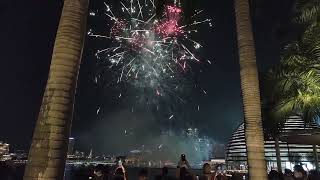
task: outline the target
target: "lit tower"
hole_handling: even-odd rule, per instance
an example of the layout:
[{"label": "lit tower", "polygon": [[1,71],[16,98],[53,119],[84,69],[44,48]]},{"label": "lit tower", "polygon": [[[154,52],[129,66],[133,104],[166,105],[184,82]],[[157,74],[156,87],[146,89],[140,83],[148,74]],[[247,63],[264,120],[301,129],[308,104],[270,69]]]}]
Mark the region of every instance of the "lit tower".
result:
[{"label": "lit tower", "polygon": [[72,137],[69,138],[68,151],[68,155],[72,155],[74,150],[75,141],[76,140]]},{"label": "lit tower", "polygon": [[90,159],[94,158],[93,157],[93,150],[91,149],[89,154],[88,157]]},{"label": "lit tower", "polygon": [[0,141],[0,156],[3,155],[9,154],[9,144],[4,143]]}]

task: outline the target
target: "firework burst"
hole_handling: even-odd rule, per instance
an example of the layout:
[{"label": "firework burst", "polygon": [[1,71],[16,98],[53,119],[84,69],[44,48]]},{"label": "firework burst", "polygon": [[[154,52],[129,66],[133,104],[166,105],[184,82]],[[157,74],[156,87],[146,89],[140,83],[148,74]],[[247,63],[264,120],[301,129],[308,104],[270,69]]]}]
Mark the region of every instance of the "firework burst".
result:
[{"label": "firework burst", "polygon": [[[108,43],[108,48],[98,50],[95,55],[100,60],[108,62],[108,67],[118,77],[114,79],[114,85],[125,83],[130,83],[133,87],[154,92],[154,96],[159,98],[169,96],[175,96],[181,103],[184,99],[180,97],[178,91],[181,91],[182,84],[188,73],[192,73],[192,68],[195,64],[202,63],[212,63],[208,60],[204,60],[198,57],[197,54],[202,45],[191,37],[198,32],[198,28],[204,23],[211,27],[211,19],[194,20],[191,24],[183,24],[183,12],[180,6],[180,2],[176,1],[171,5],[166,5],[162,17],[158,18],[156,14],[156,9],[154,0],[120,0],[120,9],[115,9],[107,2],[104,3],[105,9],[104,16],[105,14],[107,25],[107,30],[105,34],[95,34],[91,29],[88,34],[92,37],[105,39]],[[203,11],[196,11],[192,18],[199,19]],[[96,16],[96,12],[91,12],[90,16]],[[158,100],[151,104],[157,104],[158,110]],[[120,93],[119,98],[123,95]],[[173,118],[172,114],[169,119]]]}]

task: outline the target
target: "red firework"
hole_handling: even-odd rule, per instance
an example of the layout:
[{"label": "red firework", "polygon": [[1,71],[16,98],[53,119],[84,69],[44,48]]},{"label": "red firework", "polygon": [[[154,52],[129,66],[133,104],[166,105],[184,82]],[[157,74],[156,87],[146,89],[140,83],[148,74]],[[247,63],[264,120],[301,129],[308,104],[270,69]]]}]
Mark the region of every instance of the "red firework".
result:
[{"label": "red firework", "polygon": [[183,33],[183,31],[179,26],[178,24],[181,18],[181,15],[182,11],[179,7],[173,6],[167,6],[166,9],[166,19],[162,21],[158,24],[155,27],[155,32],[164,37],[174,36],[178,36],[179,34]]}]

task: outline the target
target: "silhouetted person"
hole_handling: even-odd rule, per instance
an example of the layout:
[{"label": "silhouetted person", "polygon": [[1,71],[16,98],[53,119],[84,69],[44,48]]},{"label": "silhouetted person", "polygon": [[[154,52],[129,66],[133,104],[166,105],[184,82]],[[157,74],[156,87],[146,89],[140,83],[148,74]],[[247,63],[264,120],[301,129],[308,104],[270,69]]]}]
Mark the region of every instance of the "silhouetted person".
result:
[{"label": "silhouetted person", "polygon": [[108,177],[106,173],[105,172],[105,167],[101,164],[97,165],[94,169],[94,173],[93,180],[108,180]]},{"label": "silhouetted person", "polygon": [[177,171],[177,179],[180,180],[193,180],[195,179],[191,171],[189,171],[191,170],[185,167],[180,167],[182,168],[178,168]]},{"label": "silhouetted person", "polygon": [[320,175],[319,171],[313,170],[312,169],[309,173],[308,178],[308,180],[320,180]]},{"label": "silhouetted person", "polygon": [[215,173],[213,173],[211,172],[211,168],[210,164],[206,163],[203,165],[202,171],[202,175],[200,176],[200,180],[215,180]]},{"label": "silhouetted person", "polygon": [[195,177],[193,173],[190,165],[187,159],[185,154],[181,154],[180,159],[178,163],[176,175],[177,178],[181,180],[190,180],[195,179]]},{"label": "silhouetted person", "polygon": [[271,180],[281,180],[282,178],[281,179],[281,175],[278,171],[274,170],[271,170],[268,175],[268,179]]},{"label": "silhouetted person", "polygon": [[293,172],[289,169],[285,169],[283,177],[284,180],[293,180]]},{"label": "silhouetted person", "polygon": [[191,167],[187,159],[185,154],[181,154],[180,160],[179,160],[178,164],[178,168],[180,168],[184,167],[190,169],[191,169]]},{"label": "silhouetted person", "polygon": [[227,180],[227,177],[222,173],[218,173],[215,178],[215,180]]},{"label": "silhouetted person", "polygon": [[127,180],[127,175],[125,169],[122,165],[119,165],[116,169],[114,175],[113,180]]},{"label": "silhouetted person", "polygon": [[307,180],[307,174],[306,172],[301,165],[296,165],[294,166],[294,170],[293,174],[294,180]]}]

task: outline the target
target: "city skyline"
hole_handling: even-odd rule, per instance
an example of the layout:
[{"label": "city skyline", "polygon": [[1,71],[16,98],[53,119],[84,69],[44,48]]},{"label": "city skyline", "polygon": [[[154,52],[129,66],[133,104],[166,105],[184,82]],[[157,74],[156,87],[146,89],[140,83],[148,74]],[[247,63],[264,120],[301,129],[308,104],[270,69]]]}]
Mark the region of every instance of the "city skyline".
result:
[{"label": "city skyline", "polygon": [[[1,59],[6,59],[0,67],[15,67],[10,72],[5,70],[0,73],[11,74],[3,80],[8,86],[0,91],[3,100],[0,105],[3,113],[3,121],[8,118],[7,127],[1,126],[0,136],[7,139],[19,148],[29,148],[33,128],[39,109],[42,94],[46,80],[48,67],[51,56],[51,51],[62,5],[62,1],[35,4],[29,3],[5,3],[5,16],[13,19],[8,27],[3,27],[2,38],[12,37],[9,45],[1,44],[1,48],[4,49]],[[213,57],[213,64],[204,70],[204,74],[198,77],[199,82],[205,86],[209,95],[200,104],[201,113],[191,116],[194,126],[200,128],[204,133],[219,142],[224,143],[242,121],[242,110],[239,77],[239,66],[237,60],[235,38],[235,28],[233,16],[233,4],[231,0],[222,2],[201,2],[197,5],[205,8],[213,19],[214,27],[210,34],[205,35],[209,40],[204,56]],[[86,145],[92,138],[85,137],[99,127],[101,120],[95,116],[97,109],[97,104],[93,101],[95,92],[90,90],[92,83],[92,62],[90,58],[91,52],[87,52],[81,71],[73,127],[72,136],[76,136],[83,140]],[[268,46],[273,43],[271,29],[276,20],[272,17],[262,18],[257,16],[255,29],[259,32],[255,36],[258,42],[267,42],[257,46],[258,56],[258,64],[262,73],[278,60],[278,49]],[[27,35],[25,41],[19,42],[24,38],[19,29],[11,27],[16,27],[19,21],[25,32],[36,37],[31,39]],[[280,16],[287,13],[280,11],[284,7],[290,10],[289,2],[284,2],[274,11]],[[275,7],[275,1],[271,1],[262,13],[269,13],[269,9]],[[32,9],[39,11],[44,15],[40,17],[32,14]],[[32,41],[38,42],[40,44],[32,48],[27,45]],[[18,8],[17,14],[10,14],[12,8]],[[19,14],[24,14],[24,18],[20,18]],[[13,129],[17,130],[20,134],[14,133]],[[221,127],[228,127],[223,132]],[[113,109],[109,104],[106,108]],[[16,109],[22,113],[15,113]],[[24,89],[21,93],[18,89]],[[203,78],[204,77],[211,77],[211,79]],[[107,113],[112,116],[113,112]],[[218,89],[215,84],[220,85]],[[96,8],[93,3],[92,8]],[[209,10],[211,6],[214,10]],[[88,126],[87,122],[91,122]]]},{"label": "city skyline", "polygon": [[82,0],[58,0],[49,2],[34,0],[20,2],[12,0],[1,2],[0,19],[3,25],[0,31],[0,85],[0,179],[55,179],[59,180],[88,179],[148,179],[152,177],[156,179],[241,179],[260,180],[288,178],[299,179],[320,179],[319,151],[320,131],[320,73],[319,69],[320,59],[320,2],[313,0],[105,0],[98,1]]}]

